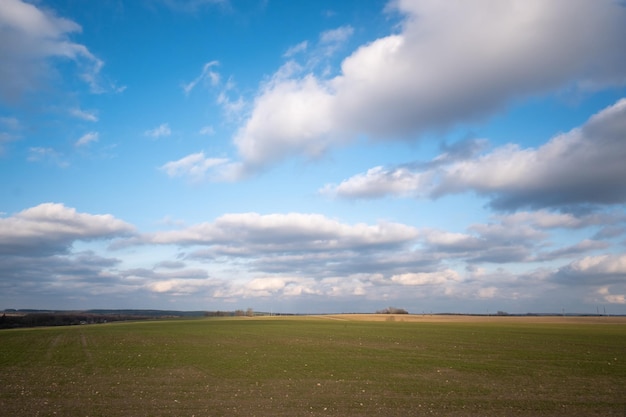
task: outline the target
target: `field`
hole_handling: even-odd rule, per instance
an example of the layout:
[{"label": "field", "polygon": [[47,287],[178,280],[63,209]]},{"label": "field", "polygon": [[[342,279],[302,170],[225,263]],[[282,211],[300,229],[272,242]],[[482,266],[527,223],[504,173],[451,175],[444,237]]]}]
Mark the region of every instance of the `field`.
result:
[{"label": "field", "polygon": [[626,416],[626,321],[622,318],[551,318],[420,316],[329,316],[169,320],[0,331],[0,411],[3,416],[401,416]]}]

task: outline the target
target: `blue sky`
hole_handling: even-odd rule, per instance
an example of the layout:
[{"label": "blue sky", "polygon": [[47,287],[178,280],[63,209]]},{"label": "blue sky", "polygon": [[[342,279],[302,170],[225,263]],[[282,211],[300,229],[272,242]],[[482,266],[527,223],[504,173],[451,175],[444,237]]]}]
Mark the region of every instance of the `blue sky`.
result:
[{"label": "blue sky", "polygon": [[430,0],[364,1],[188,0],[73,0],[39,1],[3,0],[0,11],[0,308],[86,309],[91,308],[138,308],[223,310],[246,309],[307,313],[332,312],[372,312],[392,305],[413,312],[557,312],[626,314],[626,48],[626,6],[615,0],[434,1]]}]

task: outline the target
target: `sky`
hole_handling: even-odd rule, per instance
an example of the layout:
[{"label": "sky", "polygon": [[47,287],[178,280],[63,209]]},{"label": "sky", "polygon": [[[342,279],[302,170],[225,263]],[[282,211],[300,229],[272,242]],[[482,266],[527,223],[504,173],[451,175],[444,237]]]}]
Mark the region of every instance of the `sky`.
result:
[{"label": "sky", "polygon": [[1,0],[0,5],[0,308],[75,309],[116,308],[195,310],[237,310],[297,313],[373,312],[391,306],[415,313],[541,313],[626,314],[626,3],[618,0],[315,0]]}]

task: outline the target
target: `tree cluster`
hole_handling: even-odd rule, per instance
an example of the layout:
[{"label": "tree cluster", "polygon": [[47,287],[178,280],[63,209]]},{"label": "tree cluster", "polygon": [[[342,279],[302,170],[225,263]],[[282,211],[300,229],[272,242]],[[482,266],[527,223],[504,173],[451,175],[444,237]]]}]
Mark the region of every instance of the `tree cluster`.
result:
[{"label": "tree cluster", "polygon": [[377,314],[409,314],[407,310],[400,308],[392,307],[388,307],[382,310],[376,311]]},{"label": "tree cluster", "polygon": [[106,322],[130,320],[142,320],[154,318],[149,316],[118,314],[99,314],[66,312],[68,313],[38,313],[16,314],[9,314],[3,313],[0,317],[0,329],[30,327],[53,326],[64,326],[86,324],[106,323]]}]

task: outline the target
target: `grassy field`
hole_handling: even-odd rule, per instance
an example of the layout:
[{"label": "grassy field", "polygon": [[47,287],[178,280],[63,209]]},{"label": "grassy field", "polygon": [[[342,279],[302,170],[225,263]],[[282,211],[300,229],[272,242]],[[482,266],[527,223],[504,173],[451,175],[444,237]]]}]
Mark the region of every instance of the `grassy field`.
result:
[{"label": "grassy field", "polygon": [[0,331],[0,413],[4,416],[302,416],[604,416],[626,416],[626,323],[620,318],[472,318],[400,316],[348,316],[319,317],[210,319],[159,321]]}]

